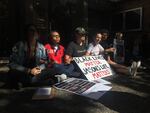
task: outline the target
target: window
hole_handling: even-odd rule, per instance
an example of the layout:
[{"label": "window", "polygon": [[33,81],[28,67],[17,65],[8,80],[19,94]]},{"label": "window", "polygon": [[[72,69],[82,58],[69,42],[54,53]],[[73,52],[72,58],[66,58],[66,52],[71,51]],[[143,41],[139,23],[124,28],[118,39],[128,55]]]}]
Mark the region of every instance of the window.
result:
[{"label": "window", "polygon": [[138,7],[140,8],[136,8],[128,10],[123,11],[112,15],[111,22],[111,30],[114,31],[137,31],[142,30],[142,7]]}]

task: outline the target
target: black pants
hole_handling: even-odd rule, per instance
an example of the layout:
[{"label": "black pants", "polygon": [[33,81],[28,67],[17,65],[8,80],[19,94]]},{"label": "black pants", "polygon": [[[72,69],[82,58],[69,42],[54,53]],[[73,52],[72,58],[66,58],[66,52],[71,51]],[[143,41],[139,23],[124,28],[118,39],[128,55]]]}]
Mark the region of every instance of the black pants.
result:
[{"label": "black pants", "polygon": [[[22,83],[23,86],[28,86],[30,85],[33,78],[34,76],[35,78],[35,76],[27,74],[26,73],[15,70],[10,70],[9,73],[8,84],[9,82],[10,87],[15,88],[19,87],[18,86],[18,83]],[[44,82],[44,81],[49,79],[51,80],[55,80],[53,81],[57,82],[55,77],[53,76],[57,74],[58,74],[57,70],[53,68],[49,68],[42,70],[42,72],[38,75],[36,76],[37,80],[37,82]]]}]

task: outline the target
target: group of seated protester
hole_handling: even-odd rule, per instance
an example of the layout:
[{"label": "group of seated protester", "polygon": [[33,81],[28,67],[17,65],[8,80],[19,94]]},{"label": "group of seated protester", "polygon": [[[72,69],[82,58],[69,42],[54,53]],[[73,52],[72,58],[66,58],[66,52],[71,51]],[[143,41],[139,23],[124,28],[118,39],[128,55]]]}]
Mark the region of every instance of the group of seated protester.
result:
[{"label": "group of seated protester", "polygon": [[85,55],[103,55],[104,57],[108,62],[117,72],[135,76],[137,68],[140,66],[140,63],[135,62],[134,61],[129,69],[128,67],[118,64],[111,60],[108,54],[106,56],[106,53],[112,52],[116,49],[112,48],[106,48],[101,45],[102,41],[106,46],[107,44],[106,39],[108,38],[104,35],[103,34],[105,33],[97,32],[93,37],[93,42],[89,44],[88,49],[86,46],[85,41],[86,33],[85,29],[81,27],[77,27],[74,32],[74,40],[67,45],[69,46],[65,49],[60,43],[61,38],[59,33],[56,31],[52,31],[50,32],[49,41],[48,43],[44,45],[38,42],[37,38],[38,36],[37,28],[33,25],[28,25],[26,29],[25,30],[25,36],[24,40],[17,43],[12,49],[12,53],[10,57],[10,61],[9,68],[10,66],[9,77],[9,82],[11,87],[17,89],[18,87],[18,83],[22,83],[23,86],[28,86],[32,83],[38,83],[42,82],[46,80],[50,82],[54,81],[54,83],[58,82],[58,78],[61,78],[66,79],[67,77],[71,77],[84,78],[83,76],[76,67],[73,62],[73,57],[81,57]]}]

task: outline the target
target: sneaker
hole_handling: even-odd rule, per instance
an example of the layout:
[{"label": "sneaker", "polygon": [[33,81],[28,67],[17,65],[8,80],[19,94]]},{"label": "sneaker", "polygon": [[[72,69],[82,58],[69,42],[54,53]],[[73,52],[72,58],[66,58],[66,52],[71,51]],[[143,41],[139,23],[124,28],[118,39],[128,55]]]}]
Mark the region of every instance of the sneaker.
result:
[{"label": "sneaker", "polygon": [[137,63],[134,61],[133,61],[131,66],[130,69],[130,74],[133,78],[134,77],[136,76],[137,68]]},{"label": "sneaker", "polygon": [[141,65],[141,61],[138,61],[137,63],[137,67],[138,69]]},{"label": "sneaker", "polygon": [[57,76],[58,82],[61,82],[67,79],[67,75],[66,74],[63,74],[59,75],[55,75],[56,78]]}]

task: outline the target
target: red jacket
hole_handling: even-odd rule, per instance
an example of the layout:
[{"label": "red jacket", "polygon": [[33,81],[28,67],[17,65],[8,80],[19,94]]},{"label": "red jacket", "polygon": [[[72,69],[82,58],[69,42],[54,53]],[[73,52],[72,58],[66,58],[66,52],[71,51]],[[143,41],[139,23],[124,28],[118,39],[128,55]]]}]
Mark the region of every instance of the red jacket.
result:
[{"label": "red jacket", "polygon": [[46,44],[45,47],[50,61],[53,62],[58,63],[56,64],[61,64],[62,63],[62,59],[64,55],[64,47],[60,45],[58,47],[57,51],[54,51],[54,47],[49,44]]}]

